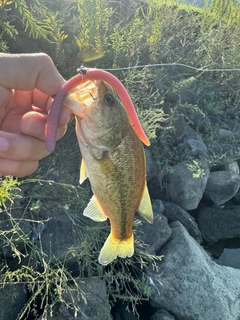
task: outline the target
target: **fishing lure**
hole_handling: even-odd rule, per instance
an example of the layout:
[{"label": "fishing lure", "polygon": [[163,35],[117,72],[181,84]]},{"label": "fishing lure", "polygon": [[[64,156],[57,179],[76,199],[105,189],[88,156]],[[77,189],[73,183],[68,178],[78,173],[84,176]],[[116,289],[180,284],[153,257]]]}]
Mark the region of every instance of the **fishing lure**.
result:
[{"label": "fishing lure", "polygon": [[109,84],[117,94],[119,98],[124,106],[128,116],[133,129],[139,138],[145,145],[149,146],[150,143],[142,128],[135,109],[132,101],[128,93],[123,85],[117,77],[108,72],[101,69],[88,69],[83,67],[78,70],[81,72],[69,80],[64,84],[60,90],[56,95],[49,113],[47,121],[45,134],[46,138],[46,147],[49,152],[53,152],[55,148],[56,142],[56,137],[57,127],[61,110],[61,108],[68,93],[78,86],[90,80],[93,81],[97,80],[101,80]]}]

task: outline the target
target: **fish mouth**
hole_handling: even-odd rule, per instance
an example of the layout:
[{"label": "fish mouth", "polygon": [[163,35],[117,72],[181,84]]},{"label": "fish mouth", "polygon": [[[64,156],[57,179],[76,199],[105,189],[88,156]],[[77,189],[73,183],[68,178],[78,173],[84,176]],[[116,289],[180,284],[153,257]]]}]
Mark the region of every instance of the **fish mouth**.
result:
[{"label": "fish mouth", "polygon": [[83,118],[85,117],[85,112],[87,107],[91,105],[91,106],[98,101],[99,97],[99,93],[98,89],[101,82],[100,80],[92,81],[93,80],[89,80],[77,86],[73,91],[68,94],[64,102],[64,105],[68,107],[74,114]]}]

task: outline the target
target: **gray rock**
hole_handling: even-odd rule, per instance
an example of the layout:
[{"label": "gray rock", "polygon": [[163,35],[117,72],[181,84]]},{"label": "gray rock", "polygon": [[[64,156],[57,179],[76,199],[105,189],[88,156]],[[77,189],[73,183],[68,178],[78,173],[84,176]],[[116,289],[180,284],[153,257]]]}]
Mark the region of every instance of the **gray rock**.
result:
[{"label": "gray rock", "polygon": [[240,270],[218,265],[212,260],[198,243],[192,238],[184,227],[178,221],[172,224],[173,233],[170,240],[159,253],[164,255],[164,259],[158,263],[158,271],[148,271],[147,274],[151,290],[150,303],[155,308],[168,310],[176,319],[187,320],[239,320],[240,316],[239,282]]},{"label": "gray rock", "polygon": [[200,158],[202,156],[207,156],[207,150],[206,146],[202,140],[198,139],[188,138],[190,139],[186,139],[186,143],[190,146],[191,150],[191,154],[193,157]]},{"label": "gray rock", "polygon": [[183,209],[179,206],[173,203],[169,202],[164,202],[164,210],[163,215],[167,217],[168,221],[169,224],[175,221],[179,221],[186,228],[190,234],[198,243],[202,243],[202,236],[200,231],[198,225],[195,220],[187,211]]},{"label": "gray rock", "polygon": [[233,134],[231,130],[225,129],[219,129],[219,135],[220,139],[225,139],[230,137],[234,135]]},{"label": "gray rock", "polygon": [[223,265],[231,267],[240,269],[240,248],[232,249],[228,248],[224,248],[224,250],[222,254],[219,259],[216,260],[216,263],[220,264],[218,265]]},{"label": "gray rock", "polygon": [[36,222],[36,226],[33,229],[31,240],[34,242],[37,242],[35,241],[40,240],[42,234],[45,228],[45,224],[41,222],[37,223]]},{"label": "gray rock", "polygon": [[[45,259],[48,263],[57,258],[58,260],[68,262],[68,265],[70,265],[76,261],[77,257],[73,256],[71,252],[71,248],[80,248],[83,241],[86,241],[86,238],[91,239],[96,239],[96,242],[100,237],[101,227],[106,226],[108,222],[99,223],[92,220],[88,218],[83,216],[82,213],[71,212],[70,209],[67,214],[63,209],[59,208],[55,210],[51,210],[51,203],[49,210],[46,203],[45,211],[40,213],[41,220],[49,220],[45,223],[45,227],[40,237],[40,241],[36,242],[36,243],[43,251],[45,255]],[[50,217],[51,212],[51,219]]]},{"label": "gray rock", "polygon": [[219,157],[220,160],[221,158],[221,164],[227,163],[229,162],[229,158],[231,159],[235,158],[239,158],[239,156],[240,144],[236,143],[221,143],[217,141],[213,141],[215,142],[210,145],[208,145],[208,152],[211,158],[212,157]]},{"label": "gray rock", "polygon": [[190,156],[194,157],[195,158],[204,158],[208,157],[208,151],[206,146],[200,135],[197,133],[187,124],[183,115],[178,115],[176,119],[173,120],[173,125],[175,129],[175,131],[173,135],[174,140],[179,142],[183,142],[183,147],[184,147],[182,156],[187,160]]},{"label": "gray rock", "polygon": [[238,191],[232,199],[231,201],[235,204],[238,205],[240,205],[240,188]]},{"label": "gray rock", "polygon": [[104,281],[96,277],[97,278],[90,278],[83,280],[77,281],[79,286],[83,292],[85,296],[86,302],[78,296],[77,292],[72,292],[74,300],[75,306],[80,310],[75,316],[74,311],[74,307],[72,304],[72,298],[66,293],[63,297],[65,302],[69,304],[62,303],[59,305],[55,305],[53,309],[53,315],[51,318],[49,315],[49,320],[58,320],[62,319],[67,320],[89,320],[87,319],[96,320],[102,319],[107,320],[111,320],[111,308],[108,299],[105,283]]},{"label": "gray rock", "polygon": [[136,314],[135,314],[129,310],[129,306],[126,304],[119,302],[114,305],[114,310],[115,308],[113,315],[113,319],[116,320],[139,320],[139,316]]},{"label": "gray rock", "polygon": [[212,126],[213,127],[219,130],[219,129],[223,129],[230,130],[229,126],[226,123],[219,119],[219,117],[214,117],[216,116],[209,115],[208,118],[209,119]]},{"label": "gray rock", "polygon": [[[6,286],[0,288],[0,319],[3,320],[14,320],[18,319],[18,315],[19,315],[22,308],[23,308],[27,301],[27,292],[25,288],[25,287],[26,286],[19,283],[18,284],[4,285]],[[0,277],[0,281],[2,282],[2,277]]]},{"label": "gray rock", "polygon": [[204,192],[204,196],[210,199],[217,205],[223,205],[229,200],[234,197],[238,190],[239,189],[240,177],[238,174],[233,173],[229,171],[216,171],[210,173],[207,183],[206,188]]},{"label": "gray rock", "polygon": [[169,196],[169,200],[177,204],[181,207],[187,210],[192,210],[197,208],[199,203],[202,198],[207,182],[209,174],[209,169],[207,168],[202,169],[204,172],[200,177],[196,178],[193,175],[193,173],[188,166],[189,162],[179,162],[171,168],[175,171],[168,175],[167,190]]},{"label": "gray rock", "polygon": [[147,221],[140,217],[141,225],[136,228],[136,238],[145,244],[141,249],[151,254],[155,255],[166,242],[167,242],[171,235],[172,231],[168,224],[167,218],[161,213],[164,209],[162,202],[159,200],[155,200],[153,204],[154,221],[153,224],[149,224]]},{"label": "gray rock", "polygon": [[163,309],[159,310],[149,319],[152,320],[175,320],[175,318],[165,310]]},{"label": "gray rock", "polygon": [[155,177],[157,176],[157,169],[155,164],[154,163],[152,156],[151,150],[148,148],[144,148],[146,157],[146,169],[147,181],[149,181]]},{"label": "gray rock", "polygon": [[206,207],[199,210],[199,214],[198,221],[199,228],[205,241],[209,243],[214,243],[221,239],[229,239],[237,237],[240,237],[240,221],[239,206],[230,206],[226,208],[222,209],[212,206],[214,207]]},{"label": "gray rock", "polygon": [[230,163],[227,165],[227,170],[228,170],[233,173],[238,174],[239,174],[239,169],[238,162],[236,161],[234,161]]},{"label": "gray rock", "polygon": [[203,140],[200,135],[195,132],[192,128],[187,125],[186,124],[185,133],[185,137],[184,141],[186,145],[190,147],[191,153],[190,153],[192,157],[197,158],[204,158],[208,157],[208,151],[206,146]]},{"label": "gray rock", "polygon": [[41,236],[41,246],[43,251],[46,255],[46,259],[50,262],[54,257],[62,261],[66,259],[68,254],[68,250],[73,246],[74,242],[74,225],[72,221],[66,213],[62,212],[57,213],[53,212],[49,221],[45,223],[45,228]]}]

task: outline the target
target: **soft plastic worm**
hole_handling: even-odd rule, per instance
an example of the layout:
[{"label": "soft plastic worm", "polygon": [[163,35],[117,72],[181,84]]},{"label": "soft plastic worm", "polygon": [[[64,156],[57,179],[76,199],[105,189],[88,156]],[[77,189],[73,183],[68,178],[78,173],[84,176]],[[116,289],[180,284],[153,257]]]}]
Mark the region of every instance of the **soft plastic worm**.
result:
[{"label": "soft plastic worm", "polygon": [[100,69],[82,69],[83,73],[78,74],[69,80],[64,84],[60,90],[56,95],[49,113],[47,121],[46,130],[46,146],[49,152],[53,152],[55,148],[56,140],[56,135],[59,118],[62,106],[67,95],[71,91],[79,85],[89,80],[101,80],[108,83],[115,91],[125,108],[129,118],[129,120],[135,132],[143,143],[148,146],[150,143],[142,128],[140,123],[132,101],[130,97],[122,83],[115,76],[108,72]]}]

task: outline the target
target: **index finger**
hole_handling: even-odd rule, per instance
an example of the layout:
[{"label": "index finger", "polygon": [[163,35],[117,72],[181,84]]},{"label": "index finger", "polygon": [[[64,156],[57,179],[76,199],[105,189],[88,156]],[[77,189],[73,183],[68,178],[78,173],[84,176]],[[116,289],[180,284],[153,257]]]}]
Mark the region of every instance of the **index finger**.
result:
[{"label": "index finger", "polygon": [[57,70],[52,60],[48,55],[43,53],[31,54],[7,54],[1,53],[0,56],[0,86],[4,87],[8,89],[23,90],[30,91],[36,88],[48,95],[52,95],[56,93],[61,87],[65,82],[63,78]]}]

